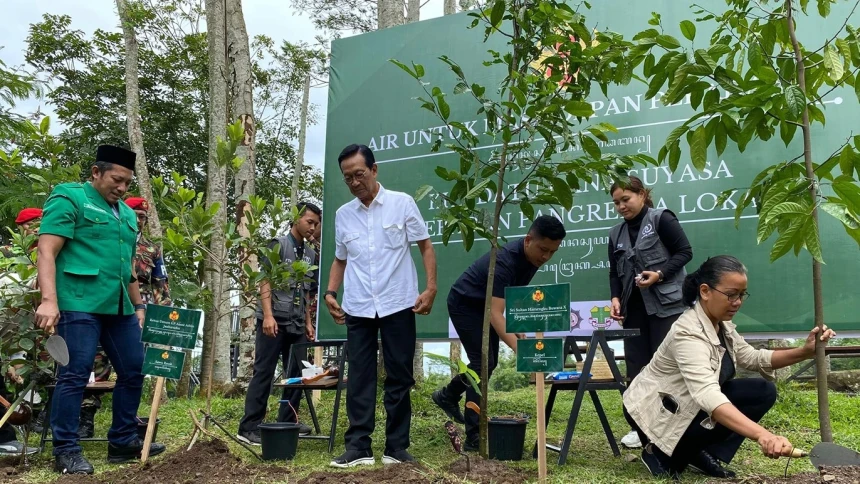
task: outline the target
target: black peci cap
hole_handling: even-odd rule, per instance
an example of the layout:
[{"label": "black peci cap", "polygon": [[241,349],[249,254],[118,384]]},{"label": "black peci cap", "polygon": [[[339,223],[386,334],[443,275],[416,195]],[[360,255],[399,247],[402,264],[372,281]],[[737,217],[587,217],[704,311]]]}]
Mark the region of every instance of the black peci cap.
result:
[{"label": "black peci cap", "polygon": [[97,150],[96,161],[99,162],[105,162],[115,164],[129,169],[135,172],[135,167],[136,153],[132,151],[119,147],[110,145],[100,145]]}]

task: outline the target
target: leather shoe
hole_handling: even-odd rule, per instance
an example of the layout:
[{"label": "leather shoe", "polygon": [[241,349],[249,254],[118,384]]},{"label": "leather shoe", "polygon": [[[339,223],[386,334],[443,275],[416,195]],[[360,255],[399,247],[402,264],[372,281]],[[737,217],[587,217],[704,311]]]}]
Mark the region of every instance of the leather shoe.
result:
[{"label": "leather shoe", "polygon": [[93,474],[94,470],[93,466],[79,453],[65,454],[56,456],[54,468],[55,471],[63,474]]},{"label": "leather shoe", "polygon": [[736,477],[736,473],[723,467],[718,460],[707,452],[703,450],[690,461],[689,465],[693,468],[706,475],[717,478],[730,479]]},{"label": "leather shoe", "polygon": [[[143,441],[137,437],[132,443],[126,446],[118,446],[111,443],[108,444],[108,462],[116,464],[121,463],[140,458],[143,447]],[[166,449],[164,444],[152,442],[150,445],[149,457],[153,457],[163,453]]]}]

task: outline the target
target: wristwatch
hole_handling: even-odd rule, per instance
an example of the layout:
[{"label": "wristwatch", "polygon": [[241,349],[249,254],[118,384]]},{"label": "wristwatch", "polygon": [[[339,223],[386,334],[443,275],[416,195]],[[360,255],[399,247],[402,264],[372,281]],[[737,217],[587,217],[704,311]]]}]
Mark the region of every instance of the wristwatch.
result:
[{"label": "wristwatch", "polygon": [[661,270],[659,270],[655,272],[658,274],[659,278],[658,277],[658,282],[662,282],[664,279],[664,275]]},{"label": "wristwatch", "polygon": [[331,295],[334,299],[337,299],[338,295],[336,291],[326,291],[323,296],[327,296]]},{"label": "wristwatch", "polygon": [[147,306],[146,304],[135,304],[134,307],[135,311],[140,310],[146,310]]}]

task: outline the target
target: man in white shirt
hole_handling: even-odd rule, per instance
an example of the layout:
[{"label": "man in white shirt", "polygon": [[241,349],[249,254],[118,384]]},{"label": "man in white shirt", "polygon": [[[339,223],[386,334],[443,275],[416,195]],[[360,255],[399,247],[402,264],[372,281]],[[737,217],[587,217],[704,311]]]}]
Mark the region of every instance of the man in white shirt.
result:
[{"label": "man in white shirt", "polygon": [[[347,384],[347,412],[350,426],[345,435],[346,452],[332,461],[331,466],[343,468],[375,463],[371,446],[371,435],[375,426],[377,340],[380,336],[386,374],[384,402],[386,412],[386,442],[382,462],[386,464],[415,461],[408,452],[411,417],[410,389],[414,384],[412,363],[416,342],[415,314],[426,315],[430,313],[437,292],[435,255],[425,223],[413,198],[405,193],[386,190],[377,181],[378,167],[372,152],[366,145],[350,145],[343,150],[338,159],[343,178],[355,198],[338,209],[335,218],[335,259],[332,264],[324,301],[337,324],[346,324],[349,373]],[[426,276],[426,289],[419,294],[416,268],[411,256],[410,244],[417,244],[423,259]],[[337,289],[344,283],[343,308],[337,302]]]}]

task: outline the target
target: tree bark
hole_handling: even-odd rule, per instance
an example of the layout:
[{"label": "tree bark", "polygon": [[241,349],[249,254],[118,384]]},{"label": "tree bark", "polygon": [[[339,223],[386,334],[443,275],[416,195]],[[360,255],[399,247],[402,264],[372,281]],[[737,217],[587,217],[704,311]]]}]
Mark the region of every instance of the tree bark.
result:
[{"label": "tree bark", "polygon": [[423,364],[424,358],[423,343],[418,342],[416,345],[416,350],[413,357],[413,377],[415,381],[415,386],[420,387],[423,383],[425,378],[424,373]]},{"label": "tree bark", "polygon": [[189,398],[190,381],[190,377],[193,367],[193,357],[192,350],[184,349],[185,357],[181,378],[177,381],[176,392],[176,398]]},{"label": "tree bark", "polygon": [[457,5],[456,0],[445,0],[444,2],[443,11],[444,15],[451,15],[457,13]]},{"label": "tree bark", "polygon": [[304,82],[303,93],[300,115],[300,121],[299,144],[295,164],[290,196],[290,207],[294,207],[298,203],[299,189],[299,183],[301,178],[303,167],[306,145],[306,136],[308,119],[309,99],[309,94],[311,78],[310,72],[308,72]]},{"label": "tree bark", "polygon": [[[227,56],[230,61],[228,68],[230,83],[230,119],[240,119],[244,127],[244,138],[235,155],[243,161],[236,175],[234,190],[237,206],[236,212],[238,233],[244,237],[250,236],[247,226],[248,197],[255,194],[255,159],[256,129],[253,106],[253,79],[248,35],[243,13],[241,0],[226,0],[227,37]],[[237,383],[245,387],[250,381],[253,371],[256,324],[256,316],[252,316],[240,319],[238,340],[239,356],[237,371]],[[241,308],[256,308],[257,292],[255,288],[241,291],[240,300]],[[258,262],[255,254],[241,254],[242,259],[255,271],[258,267]],[[247,279],[240,286],[248,288]]]},{"label": "tree bark", "polygon": [[[813,205],[812,220],[817,237],[819,233],[819,221],[817,204],[818,196],[818,188],[814,172],[808,100],[806,96],[806,78],[803,57],[796,34],[793,11],[793,0],[785,0],[788,30],[792,45],[797,66],[798,84],[805,97],[804,107],[802,113],[803,154],[807,180]],[[828,383],[828,366],[826,361],[825,350],[826,343],[816,339],[816,355],[815,353],[819,421],[821,438],[823,442],[833,442],[829,405]],[[812,272],[814,311],[814,323],[823,332],[824,320],[824,312],[821,267],[820,262],[812,258]]]},{"label": "tree bark", "polygon": [[150,202],[151,209],[148,213],[148,224],[149,232],[158,245],[162,236],[162,230],[157,211],[153,202],[152,189],[146,159],[141,124],[138,74],[139,62],[139,45],[137,41],[134,24],[128,16],[128,5],[126,0],[115,0],[123,32],[125,52],[126,108],[129,142],[132,151],[136,152],[135,171],[135,178],[140,190],[140,195]]},{"label": "tree bark", "polygon": [[206,285],[212,293],[212,303],[206,312],[201,384],[206,390],[208,400],[211,395],[211,383],[222,384],[230,379],[230,308],[228,292],[226,286],[224,264],[226,256],[224,225],[226,221],[226,185],[227,167],[218,165],[217,152],[217,138],[226,138],[227,110],[225,11],[224,0],[206,0],[205,4],[207,23],[209,66],[209,149],[207,179],[207,207],[219,205],[206,263]]},{"label": "tree bark", "polygon": [[380,30],[391,27],[404,24],[406,20],[404,14],[404,5],[403,0],[378,0],[377,5],[377,29]]},{"label": "tree bark", "polygon": [[[407,0],[406,13],[406,22],[409,23],[418,22],[420,19],[420,6],[421,4],[420,0]],[[445,1],[451,1],[447,0]]]},{"label": "tree bark", "polygon": [[[451,341],[449,349],[449,358],[452,362],[456,362],[462,360],[461,351],[461,346],[459,340]],[[455,378],[460,372],[452,368],[450,369],[451,374],[451,378]]]}]

